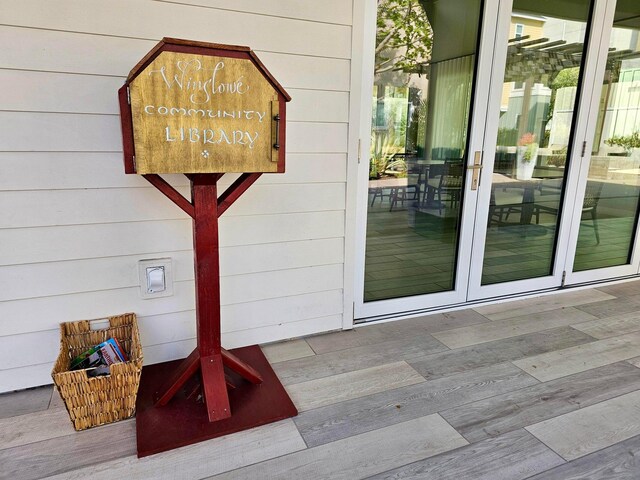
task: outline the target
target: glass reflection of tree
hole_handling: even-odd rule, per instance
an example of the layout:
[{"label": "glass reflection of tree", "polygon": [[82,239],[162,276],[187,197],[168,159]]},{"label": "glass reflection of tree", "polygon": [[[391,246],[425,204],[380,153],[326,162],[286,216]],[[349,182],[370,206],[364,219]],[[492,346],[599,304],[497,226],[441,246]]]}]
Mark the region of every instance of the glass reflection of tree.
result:
[{"label": "glass reflection of tree", "polygon": [[[431,27],[424,10],[418,0],[378,0],[378,9],[374,73],[375,77],[371,151],[370,178],[378,177],[388,169],[396,154],[416,150],[418,131],[417,127],[423,102],[419,89],[410,88],[411,74],[415,73],[422,74],[425,65],[430,58],[433,38]],[[399,165],[393,170],[406,171],[406,165]]]}]

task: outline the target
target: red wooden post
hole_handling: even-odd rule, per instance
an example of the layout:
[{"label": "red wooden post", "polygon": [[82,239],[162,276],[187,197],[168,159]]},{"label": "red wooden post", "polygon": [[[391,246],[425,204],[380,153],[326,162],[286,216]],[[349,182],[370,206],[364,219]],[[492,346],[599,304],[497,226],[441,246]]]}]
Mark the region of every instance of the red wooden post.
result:
[{"label": "red wooden post", "polygon": [[196,301],[198,341],[198,349],[201,356],[220,355],[221,344],[220,321],[219,244],[218,246],[217,179],[211,175],[193,175],[192,180],[192,200],[195,211],[195,218],[193,224],[194,257],[195,271]]},{"label": "red wooden post", "polygon": [[192,176],[192,200],[195,212],[193,227],[197,324],[197,337],[204,396],[210,422],[227,418],[231,415],[221,354],[220,301],[219,258],[217,176],[201,174]]}]

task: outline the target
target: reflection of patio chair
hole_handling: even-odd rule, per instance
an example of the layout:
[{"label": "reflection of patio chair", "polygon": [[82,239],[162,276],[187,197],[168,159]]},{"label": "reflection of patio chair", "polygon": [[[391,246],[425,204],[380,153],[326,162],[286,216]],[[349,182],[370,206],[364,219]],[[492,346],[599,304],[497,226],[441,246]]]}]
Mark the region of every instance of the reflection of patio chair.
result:
[{"label": "reflection of patio chair", "polygon": [[443,202],[442,197],[447,195],[452,209],[459,201],[462,187],[464,170],[462,163],[445,163],[442,167],[442,172],[439,177],[429,178],[427,181],[427,189],[433,190],[434,196],[437,195],[439,214],[442,215]]},{"label": "reflection of patio chair", "polygon": [[390,198],[390,212],[397,204],[399,200],[404,208],[405,201],[413,201],[420,200],[421,189],[424,182],[423,177],[425,174],[425,170],[420,166],[410,164],[407,179],[407,185],[405,186],[396,187],[391,191]]},{"label": "reflection of patio chair", "polygon": [[[591,217],[597,244],[600,244],[600,239],[597,218],[597,208],[604,183],[595,181],[588,181],[586,187],[582,210],[582,214],[588,213]],[[539,224],[540,214],[542,212],[550,213],[554,215],[558,215],[558,208],[555,206],[551,206],[536,202],[534,206],[534,213],[536,217],[536,223]],[[559,196],[555,204],[559,206]]]},{"label": "reflection of patio chair", "polygon": [[369,190],[369,194],[373,194],[373,197],[371,201],[370,206],[373,207],[375,202],[376,198],[380,198],[381,204],[384,200],[384,196],[388,197],[391,201],[391,198],[392,192],[389,191],[385,192],[385,188],[383,187],[375,187],[371,188],[370,186]]},{"label": "reflection of patio chair", "polygon": [[497,225],[501,225],[507,222],[510,214],[515,213],[522,214],[522,210],[524,195],[524,189],[520,188],[505,188],[499,187],[492,189],[489,209],[488,226],[495,221]]}]

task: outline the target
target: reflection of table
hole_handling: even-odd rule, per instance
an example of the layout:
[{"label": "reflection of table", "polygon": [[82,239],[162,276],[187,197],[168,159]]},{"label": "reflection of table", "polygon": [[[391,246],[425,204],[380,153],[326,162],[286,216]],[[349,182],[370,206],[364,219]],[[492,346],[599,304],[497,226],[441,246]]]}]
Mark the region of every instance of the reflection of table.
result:
[{"label": "reflection of table", "polygon": [[384,198],[384,190],[388,188],[389,192],[388,195],[390,199],[390,210],[392,210],[400,197],[403,202],[406,198],[406,189],[408,186],[408,178],[386,178],[382,179],[369,181],[369,193],[373,193],[373,198],[370,205],[373,206],[375,202],[376,198],[380,197],[381,203]]},{"label": "reflection of table", "polygon": [[617,169],[611,172],[611,183],[615,183],[623,185],[627,185],[636,186],[640,185],[640,168],[633,168],[629,169]]},{"label": "reflection of table", "polygon": [[539,186],[543,179],[533,178],[530,180],[522,180],[497,173],[493,173],[492,178],[492,188],[518,188],[523,189],[522,209],[520,217],[520,225],[530,225],[534,210],[534,195],[535,189]]}]

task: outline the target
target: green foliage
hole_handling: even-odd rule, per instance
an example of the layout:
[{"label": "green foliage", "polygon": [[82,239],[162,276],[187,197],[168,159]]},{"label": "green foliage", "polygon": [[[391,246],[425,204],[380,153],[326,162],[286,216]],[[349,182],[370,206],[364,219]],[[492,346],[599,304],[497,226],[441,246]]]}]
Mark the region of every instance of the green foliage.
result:
[{"label": "green foliage", "polygon": [[375,70],[376,74],[394,70],[413,71],[419,71],[419,66],[429,60],[432,46],[432,32],[425,12],[418,0],[378,0]]},{"label": "green foliage", "polygon": [[551,89],[557,90],[561,88],[577,86],[578,84],[580,69],[579,67],[574,67],[572,68],[567,68],[560,71],[551,84]]},{"label": "green foliage", "polygon": [[536,154],[538,150],[539,145],[536,143],[532,143],[525,145],[526,150],[524,151],[523,160],[526,163],[530,162],[534,157]]},{"label": "green foliage", "polygon": [[613,136],[605,141],[606,144],[610,146],[619,146],[624,148],[628,152],[633,148],[640,148],[640,133],[637,131],[627,136]]},{"label": "green foliage", "polygon": [[567,158],[567,154],[568,148],[565,146],[558,150],[554,151],[552,155],[548,157],[547,164],[558,167],[564,167],[566,163]]},{"label": "green foliage", "polygon": [[498,138],[497,145],[504,146],[511,146],[516,144],[518,137],[518,128],[499,128],[498,133]]},{"label": "green foliage", "polygon": [[[580,67],[574,67],[561,70],[550,84],[550,87],[553,91],[550,103],[548,108],[547,123],[551,123],[554,111],[557,92],[559,89],[569,87],[577,87],[579,79]],[[544,141],[542,145],[548,145]]]},{"label": "green foliage", "polygon": [[406,163],[402,160],[394,159],[394,155],[403,151],[403,147],[397,136],[388,132],[380,133],[372,132],[372,154],[370,158],[370,167],[369,178],[378,178],[383,175],[389,170],[394,170],[398,172],[398,176],[406,175]]}]

